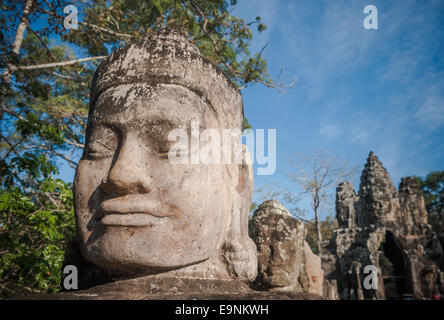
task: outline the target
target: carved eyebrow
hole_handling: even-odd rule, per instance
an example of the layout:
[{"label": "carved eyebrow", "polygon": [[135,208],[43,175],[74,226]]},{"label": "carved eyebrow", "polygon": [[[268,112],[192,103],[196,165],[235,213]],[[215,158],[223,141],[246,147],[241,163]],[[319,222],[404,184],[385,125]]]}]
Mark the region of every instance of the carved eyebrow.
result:
[{"label": "carved eyebrow", "polygon": [[217,111],[211,103],[200,90],[196,89],[193,89],[189,88],[179,85],[180,86],[184,88],[193,93],[202,99],[209,108],[214,112],[217,117],[218,115]]}]

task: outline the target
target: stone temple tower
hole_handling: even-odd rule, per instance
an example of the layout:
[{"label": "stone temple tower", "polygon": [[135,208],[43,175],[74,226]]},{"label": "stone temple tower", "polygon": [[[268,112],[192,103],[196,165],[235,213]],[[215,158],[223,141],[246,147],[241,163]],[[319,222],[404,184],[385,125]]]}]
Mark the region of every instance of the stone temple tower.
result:
[{"label": "stone temple tower", "polygon": [[380,225],[395,221],[400,209],[398,193],[387,171],[373,152],[370,152],[367,162],[361,176],[361,180],[359,192],[359,200],[358,207],[357,222],[359,226],[364,226],[370,224]]},{"label": "stone temple tower", "polygon": [[[394,279],[397,295],[409,294],[419,299],[428,297],[436,293],[444,294],[444,265],[442,245],[428,222],[428,216],[421,191],[414,177],[403,178],[397,191],[387,171],[374,153],[370,152],[361,177],[359,191],[357,195],[349,182],[338,184],[336,198],[336,215],[339,225],[326,249],[323,259],[327,282],[336,278],[338,286],[338,295],[343,299],[385,299],[385,289],[380,264],[381,253],[389,259],[393,267]],[[378,289],[367,289],[363,287],[364,269],[367,265],[375,266],[378,271]]]}]

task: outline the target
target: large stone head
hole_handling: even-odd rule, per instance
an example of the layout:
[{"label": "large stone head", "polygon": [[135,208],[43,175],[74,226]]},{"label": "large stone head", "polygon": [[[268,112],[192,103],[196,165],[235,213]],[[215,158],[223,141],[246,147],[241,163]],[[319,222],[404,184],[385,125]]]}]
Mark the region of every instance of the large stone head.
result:
[{"label": "large stone head", "polygon": [[[210,259],[221,261],[230,275],[246,280],[255,279],[257,264],[255,247],[248,235],[248,215],[253,187],[252,168],[248,161],[238,164],[171,163],[168,154],[174,141],[170,141],[169,134],[173,129],[183,129],[191,143],[192,122],[200,124],[200,130],[212,128],[222,134],[222,129],[241,129],[243,118],[243,106],[240,92],[232,83],[213,63],[202,57],[196,47],[179,33],[165,30],[155,33],[141,43],[134,43],[115,51],[98,67],[92,85],[90,108],[84,152],[77,168],[74,184],[76,218],[82,253],[87,260],[101,267],[112,269],[170,270],[200,264]],[[247,160],[249,150],[244,150],[243,154]]]}]

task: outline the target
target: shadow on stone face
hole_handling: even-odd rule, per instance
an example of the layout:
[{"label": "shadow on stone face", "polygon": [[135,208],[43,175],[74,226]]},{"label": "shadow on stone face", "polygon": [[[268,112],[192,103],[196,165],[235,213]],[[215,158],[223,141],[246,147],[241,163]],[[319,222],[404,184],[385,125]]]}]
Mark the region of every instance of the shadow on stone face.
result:
[{"label": "shadow on stone face", "polygon": [[[92,232],[88,239],[87,238],[86,244],[88,245],[98,240],[104,233],[104,229],[102,228],[98,228],[96,225],[100,219],[102,215],[98,210],[95,210],[93,214],[91,219],[87,225],[88,230]],[[89,208],[96,208],[99,200],[102,196],[101,195],[102,193],[99,185],[93,192],[89,200],[88,199],[88,204]]]}]

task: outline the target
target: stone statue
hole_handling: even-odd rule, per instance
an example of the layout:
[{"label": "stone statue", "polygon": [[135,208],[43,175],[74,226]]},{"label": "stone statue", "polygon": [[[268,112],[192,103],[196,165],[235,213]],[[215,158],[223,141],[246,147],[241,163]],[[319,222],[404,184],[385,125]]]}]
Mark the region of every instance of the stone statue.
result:
[{"label": "stone statue", "polygon": [[186,37],[175,31],[162,30],[154,33],[144,41],[130,44],[113,52],[98,68],[93,79],[84,153],[77,167],[74,184],[75,212],[81,253],[86,260],[101,268],[127,274],[155,275],[166,274],[176,277],[211,279],[234,279],[249,282],[254,280],[257,274],[257,249],[248,235],[248,215],[253,189],[253,174],[245,145],[243,151],[244,159],[243,164],[176,164],[169,161],[168,152],[173,142],[168,140],[171,130],[182,127],[189,135],[191,121],[198,121],[201,129],[210,128],[220,131],[224,129],[241,129],[243,121],[243,106],[240,91],[213,63],[201,56],[198,50]]},{"label": "stone statue", "polygon": [[286,208],[279,202],[275,200],[269,200],[261,204],[255,212],[250,222],[250,236],[255,242],[258,249],[258,276],[256,280],[255,285],[258,289],[288,291],[302,291],[304,287],[308,287],[306,274],[303,266],[305,261],[304,252],[305,230],[304,224],[300,221],[292,217]]},{"label": "stone statue", "polygon": [[356,213],[355,206],[359,198],[356,195],[352,185],[348,182],[342,182],[337,186],[336,195],[336,218],[340,227],[352,228],[356,226]]},{"label": "stone statue", "polygon": [[256,244],[258,251],[258,276],[253,286],[258,290],[266,290],[276,292],[306,292],[320,296],[323,296],[324,275],[321,264],[321,258],[313,253],[309,245],[305,240],[306,236],[306,230],[303,223],[291,215],[289,211],[278,201],[274,200],[268,200],[261,204],[255,212],[250,222],[250,235]]}]

